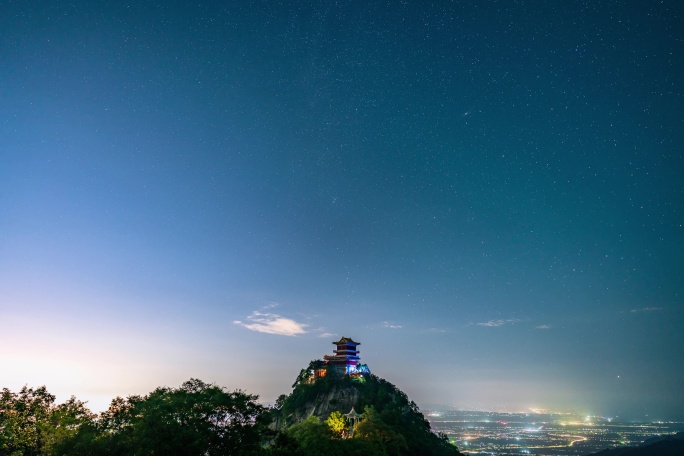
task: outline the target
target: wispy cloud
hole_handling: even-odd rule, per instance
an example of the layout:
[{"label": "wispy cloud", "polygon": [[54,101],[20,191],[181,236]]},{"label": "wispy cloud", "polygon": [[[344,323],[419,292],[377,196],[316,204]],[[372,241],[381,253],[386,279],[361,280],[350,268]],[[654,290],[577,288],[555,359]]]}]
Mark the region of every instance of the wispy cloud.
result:
[{"label": "wispy cloud", "polygon": [[541,324],[543,325],[538,325],[534,328],[539,329],[546,330],[544,329],[549,329],[553,326],[546,324]]},{"label": "wispy cloud", "polygon": [[490,327],[498,327],[503,326],[507,324],[513,324],[518,322],[521,320],[515,319],[498,319],[496,320],[491,320],[486,322],[476,323],[477,326]]},{"label": "wispy cloud", "polygon": [[382,321],[381,327],[385,328],[394,329],[402,329],[403,326],[401,325],[396,324],[392,322],[384,321],[383,323]]},{"label": "wispy cloud", "polygon": [[634,309],[630,310],[630,313],[634,313],[649,312],[660,311],[665,309],[661,307],[645,307],[643,308]]},{"label": "wispy cloud", "polygon": [[236,324],[250,330],[264,333],[288,336],[295,336],[301,334],[305,334],[307,325],[277,314],[255,311],[247,317],[245,322],[237,320],[232,323]]},{"label": "wispy cloud", "polygon": [[326,332],[319,334],[319,336],[317,337],[324,338],[333,337],[334,335],[334,334],[327,332]]},{"label": "wispy cloud", "polygon": [[447,333],[447,330],[442,328],[430,328],[428,331],[428,332],[442,334]]}]

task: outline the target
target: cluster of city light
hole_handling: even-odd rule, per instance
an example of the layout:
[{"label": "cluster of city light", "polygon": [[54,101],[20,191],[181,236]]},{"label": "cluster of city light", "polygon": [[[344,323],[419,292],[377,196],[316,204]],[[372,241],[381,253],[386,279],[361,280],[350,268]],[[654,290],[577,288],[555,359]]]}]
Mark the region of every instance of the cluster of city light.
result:
[{"label": "cluster of city light", "polygon": [[684,423],[653,423],[647,424],[619,423],[615,420],[596,416],[573,416],[567,413],[559,414],[547,413],[541,414],[449,411],[427,413],[433,428],[448,435],[451,441],[471,455],[480,454],[515,455],[540,452],[545,449],[553,449],[553,455],[575,455],[579,453],[587,454],[608,448],[629,445],[635,445],[654,435],[670,434],[684,429]]}]

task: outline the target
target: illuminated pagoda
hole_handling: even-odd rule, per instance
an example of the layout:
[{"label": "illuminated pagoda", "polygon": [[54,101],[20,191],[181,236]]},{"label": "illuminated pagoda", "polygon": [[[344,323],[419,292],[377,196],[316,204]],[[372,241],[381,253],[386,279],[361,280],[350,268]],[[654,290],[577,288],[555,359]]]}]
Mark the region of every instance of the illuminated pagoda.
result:
[{"label": "illuminated pagoda", "polygon": [[334,351],[334,355],[325,355],[324,360],[327,373],[335,376],[354,375],[360,374],[359,367],[361,367],[359,354],[357,347],[360,343],[354,341],[350,338],[342,337],[338,342],[331,342],[338,347]]}]

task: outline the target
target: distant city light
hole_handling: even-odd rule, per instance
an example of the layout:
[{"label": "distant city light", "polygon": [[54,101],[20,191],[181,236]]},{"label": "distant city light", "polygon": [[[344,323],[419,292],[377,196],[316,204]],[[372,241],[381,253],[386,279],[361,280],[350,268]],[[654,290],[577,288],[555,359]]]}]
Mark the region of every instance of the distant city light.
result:
[{"label": "distant city light", "polygon": [[[655,435],[673,434],[684,428],[684,423],[678,422],[620,423],[615,417],[603,418],[584,414],[578,415],[567,413],[528,414],[524,413],[459,411],[434,412],[427,414],[435,431],[443,432],[457,445],[467,449],[468,454],[490,455],[503,454],[509,455],[522,454],[557,454],[561,455],[586,454],[620,446],[634,446]],[[568,419],[558,420],[558,415],[567,416]],[[508,426],[500,426],[501,422],[507,422]]]}]

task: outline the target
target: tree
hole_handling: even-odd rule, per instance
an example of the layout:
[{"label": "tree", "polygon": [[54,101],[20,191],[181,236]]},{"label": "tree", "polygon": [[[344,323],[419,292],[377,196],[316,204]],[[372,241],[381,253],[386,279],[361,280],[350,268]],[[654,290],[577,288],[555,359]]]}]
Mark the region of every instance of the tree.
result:
[{"label": "tree", "polygon": [[292,386],[294,388],[301,384],[308,383],[315,374],[316,370],[321,368],[326,364],[321,360],[317,359],[311,361],[306,369],[301,369],[299,374]]},{"label": "tree", "polygon": [[228,392],[217,386],[208,384],[192,378],[177,389],[161,387],[144,397],[133,396],[127,399],[115,398],[108,410],[101,415],[102,439],[106,441],[107,454],[132,454],[149,455],[154,454],[177,455],[249,455],[262,453],[262,442],[270,438],[272,434],[266,420],[265,408],[256,401],[257,397],[240,391]]},{"label": "tree", "polygon": [[306,455],[299,444],[294,438],[283,432],[279,432],[276,437],[272,445],[265,449],[265,456],[306,456]]},{"label": "tree", "polygon": [[292,426],[287,430],[286,434],[297,442],[307,456],[330,456],[342,454],[337,447],[333,439],[334,435],[328,426],[320,422],[317,417],[312,416],[307,419],[297,424]]},{"label": "tree", "polygon": [[365,407],[361,422],[355,427],[354,438],[358,438],[370,441],[383,448],[384,452],[389,455],[397,455],[408,454],[408,446],[405,437],[392,428],[391,426],[384,422],[373,406]]},{"label": "tree", "polygon": [[95,421],[96,415],[89,410],[84,403],[73,396],[63,404],[58,405],[52,409],[48,420],[42,424],[42,432],[44,439],[43,454],[56,455],[84,455],[93,453],[91,442],[95,440],[98,432]]},{"label": "tree", "polygon": [[285,402],[287,399],[287,395],[283,394],[281,394],[276,400],[274,406],[275,409],[279,410],[284,406]]},{"label": "tree", "polygon": [[349,430],[349,424],[346,419],[346,418],[341,412],[337,411],[333,411],[325,421],[329,428],[336,436],[341,437]]},{"label": "tree", "polygon": [[48,393],[44,386],[35,389],[24,386],[19,393],[14,393],[5,387],[0,395],[0,454],[33,456],[40,454],[45,442],[44,433],[56,397]]}]

